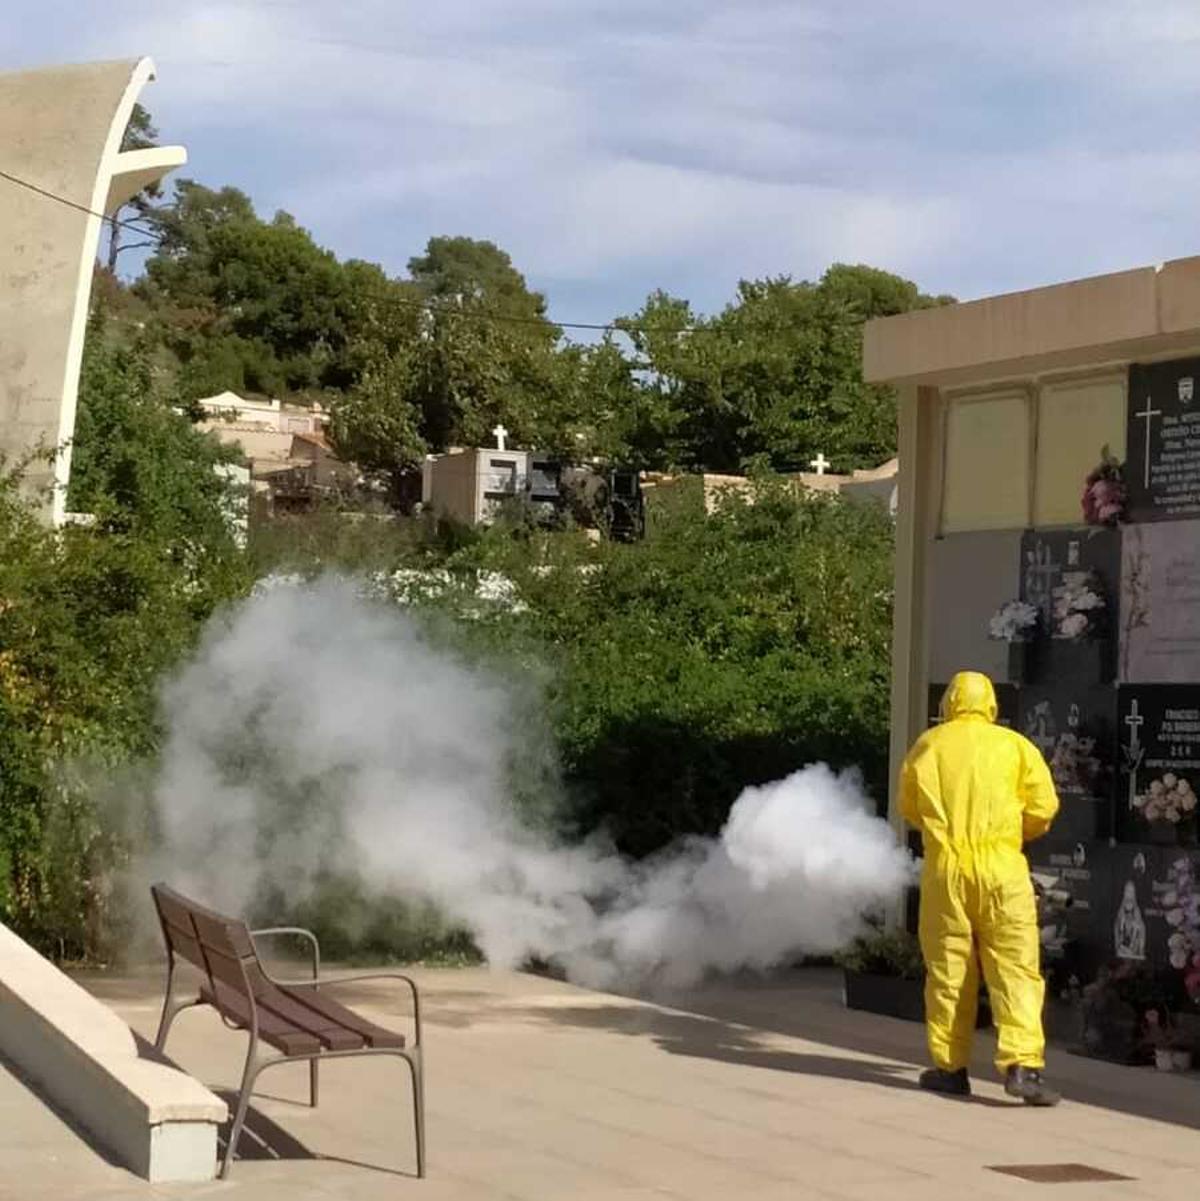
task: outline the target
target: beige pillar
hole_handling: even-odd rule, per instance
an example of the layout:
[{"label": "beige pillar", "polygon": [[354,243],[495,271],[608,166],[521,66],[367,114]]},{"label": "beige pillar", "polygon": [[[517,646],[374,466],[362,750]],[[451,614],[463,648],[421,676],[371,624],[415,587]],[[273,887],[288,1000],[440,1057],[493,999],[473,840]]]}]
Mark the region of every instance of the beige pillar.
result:
[{"label": "beige pillar", "polygon": [[898,389],[899,496],[896,526],[890,750],[889,818],[899,831],[903,826],[897,810],[897,777],[904,755],[913,740],[924,727],[928,685],[927,608],[929,545],[936,532],[941,481],[939,400],[937,390],[904,383]]}]

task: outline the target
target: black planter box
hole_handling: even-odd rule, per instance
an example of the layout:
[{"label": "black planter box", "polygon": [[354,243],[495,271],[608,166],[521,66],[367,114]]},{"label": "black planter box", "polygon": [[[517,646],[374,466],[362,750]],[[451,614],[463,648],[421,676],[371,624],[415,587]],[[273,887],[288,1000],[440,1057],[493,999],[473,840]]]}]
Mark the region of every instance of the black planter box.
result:
[{"label": "black planter box", "polygon": [[[874,1013],[907,1021],[924,1022],[924,980],[905,979],[900,977],[866,974],[845,969],[844,974],[844,1003],[847,1008]],[[984,1029],[992,1023],[985,998],[981,997],[976,1029]]]}]

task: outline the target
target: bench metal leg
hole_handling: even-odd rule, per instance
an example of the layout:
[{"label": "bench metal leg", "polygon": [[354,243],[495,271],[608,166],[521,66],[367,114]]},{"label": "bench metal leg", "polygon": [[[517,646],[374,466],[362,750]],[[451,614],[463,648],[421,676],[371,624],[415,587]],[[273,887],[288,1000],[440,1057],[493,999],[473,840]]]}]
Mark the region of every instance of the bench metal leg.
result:
[{"label": "bench metal leg", "polygon": [[257,1047],[257,1040],[252,1038],[248,1050],[234,1118],[218,1178],[224,1179],[228,1173],[243,1126],[254,1082],[261,1071],[275,1060],[259,1064],[254,1063]]},{"label": "bench metal leg", "polygon": [[[222,1180],[227,1176],[243,1127],[250,1100],[258,1075],[267,1068],[283,1063],[294,1062],[299,1056],[283,1056],[256,1063],[257,1040],[252,1039],[247,1056],[233,1122],[218,1177]],[[418,1046],[412,1050],[380,1050],[375,1054],[393,1054],[403,1059],[409,1067],[412,1085],[418,1178],[426,1178],[426,1138],[422,1049]],[[310,1083],[314,1105],[316,1100],[318,1057],[308,1057],[310,1064]],[[348,1052],[325,1052],[318,1058],[346,1058],[363,1056],[363,1052],[352,1051]]]},{"label": "bench metal leg", "polygon": [[412,1079],[417,1166],[418,1178],[424,1178],[426,1173],[425,1119],[424,1104],[423,1067],[420,1047],[402,1056],[408,1064]]},{"label": "bench metal leg", "polygon": [[318,1105],[319,1065],[317,1059],[312,1059],[310,1062],[310,1106],[315,1109]]},{"label": "bench metal leg", "polygon": [[163,1006],[154,1045],[156,1050],[160,1052],[164,1050],[167,1037],[170,1029],[176,1016],[185,1009],[196,1006],[202,1003],[198,997],[184,1002],[175,1002],[173,995],[173,964],[168,970]]}]

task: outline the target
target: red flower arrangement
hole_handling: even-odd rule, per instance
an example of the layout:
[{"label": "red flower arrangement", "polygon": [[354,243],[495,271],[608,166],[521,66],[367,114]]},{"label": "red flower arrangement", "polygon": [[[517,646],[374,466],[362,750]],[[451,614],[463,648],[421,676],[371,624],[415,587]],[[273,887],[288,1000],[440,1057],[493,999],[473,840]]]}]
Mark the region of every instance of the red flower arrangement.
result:
[{"label": "red flower arrangement", "polygon": [[1102,451],[1102,460],[1100,465],[1088,475],[1082,497],[1083,518],[1088,525],[1115,525],[1124,517],[1127,503],[1127,491],[1121,463],[1111,455],[1106,445]]}]

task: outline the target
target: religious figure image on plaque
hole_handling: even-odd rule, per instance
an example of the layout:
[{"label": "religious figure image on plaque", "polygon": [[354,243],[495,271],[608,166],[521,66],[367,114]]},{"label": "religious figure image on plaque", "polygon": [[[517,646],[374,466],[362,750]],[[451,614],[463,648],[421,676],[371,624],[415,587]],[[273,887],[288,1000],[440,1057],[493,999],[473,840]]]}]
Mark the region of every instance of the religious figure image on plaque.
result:
[{"label": "religious figure image on plaque", "polygon": [[1197,790],[1200,786],[1200,686],[1172,686],[1125,688],[1119,689],[1119,724],[1121,728],[1121,781],[1116,836],[1125,842],[1152,842],[1170,845],[1194,845],[1197,839]]},{"label": "religious figure image on plaque", "polygon": [[1120,625],[1120,677],[1125,683],[1167,683],[1200,681],[1200,520],[1128,527],[1124,530]]},{"label": "religious figure image on plaque", "polygon": [[1116,956],[1121,959],[1132,960],[1146,960],[1146,924],[1137,897],[1136,885],[1132,879],[1125,883],[1121,901],[1114,924],[1114,947]]},{"label": "religious figure image on plaque", "polygon": [[1137,523],[1200,515],[1200,405],[1196,400],[1195,379],[1200,373],[1200,359],[1133,365],[1129,371],[1126,474],[1128,489],[1128,520]]}]

